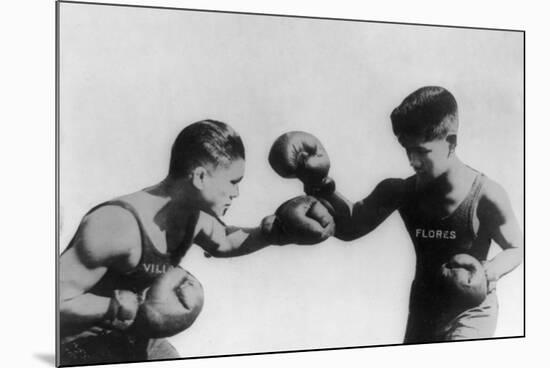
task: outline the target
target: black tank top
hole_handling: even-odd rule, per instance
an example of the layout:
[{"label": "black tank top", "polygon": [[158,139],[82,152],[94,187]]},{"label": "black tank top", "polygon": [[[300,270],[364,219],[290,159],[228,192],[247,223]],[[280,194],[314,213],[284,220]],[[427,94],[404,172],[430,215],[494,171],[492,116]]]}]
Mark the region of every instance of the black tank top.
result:
[{"label": "black tank top", "polygon": [[[416,250],[416,280],[429,281],[439,269],[440,266],[456,254],[463,253],[469,254],[481,261],[486,259],[491,242],[491,238],[482,226],[474,230],[474,219],[485,177],[482,173],[477,173],[473,183],[467,195],[455,210],[448,216],[437,218],[421,209],[420,203],[423,195],[416,195],[411,189],[399,211]],[[414,177],[407,179],[405,185],[414,188]]]},{"label": "black tank top", "polygon": [[[157,277],[173,267],[177,266],[186,252],[192,244],[194,231],[198,220],[199,211],[190,211],[187,217],[183,219],[182,224],[185,228],[184,236],[180,244],[176,247],[174,251],[165,253],[160,252],[153,244],[143,225],[139,215],[135,208],[126,201],[118,200],[112,200],[96,206],[90,210],[87,214],[89,214],[101,207],[108,206],[118,206],[123,208],[130,212],[136,220],[139,229],[141,240],[141,258],[137,265],[131,270],[125,273],[121,273],[113,270],[108,270],[98,283],[91,288],[88,292],[100,296],[111,297],[114,289],[125,289],[140,293],[145,289],[150,286]],[[71,241],[70,248],[73,242]]]},{"label": "black tank top", "polygon": [[[178,264],[192,243],[194,231],[198,220],[199,211],[189,211],[187,217],[182,220],[182,224],[185,228],[183,239],[173,252],[161,253],[153,244],[143,225],[137,210],[128,202],[121,200],[113,200],[101,204],[91,209],[86,216],[102,206],[119,206],[132,213],[137,223],[141,239],[141,258],[137,265],[131,270],[125,273],[108,270],[98,283],[86,292],[111,298],[115,289],[124,289],[133,291],[138,294],[143,294],[144,290],[150,286],[157,277]],[[104,363],[126,361],[142,361],[148,359],[147,351],[150,338],[104,328],[99,324],[80,331],[67,330],[60,328],[61,343],[60,358],[64,364],[81,364]],[[81,229],[78,229],[67,249],[73,246]]]},{"label": "black tank top", "polygon": [[437,283],[439,270],[442,264],[449,260],[453,255],[461,253],[469,254],[481,261],[486,259],[491,242],[491,238],[486,227],[480,222],[478,230],[474,229],[474,219],[485,178],[483,174],[477,173],[469,192],[456,209],[449,215],[442,218],[436,218],[432,215],[421,210],[420,202],[423,195],[414,191],[415,180],[414,176],[405,180],[405,184],[407,188],[404,202],[399,211],[414,245],[416,253],[416,274],[411,288],[409,308],[409,327],[417,333],[431,333],[440,321],[446,319],[447,302],[442,295],[441,286]]}]

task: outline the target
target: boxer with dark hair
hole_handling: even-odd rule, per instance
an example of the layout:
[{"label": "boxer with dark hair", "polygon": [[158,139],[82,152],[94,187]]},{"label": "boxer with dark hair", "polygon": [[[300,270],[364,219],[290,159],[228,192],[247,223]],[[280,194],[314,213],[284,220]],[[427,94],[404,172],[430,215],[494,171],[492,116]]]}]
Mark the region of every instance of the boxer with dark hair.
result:
[{"label": "boxer with dark hair", "polygon": [[[272,166],[282,177],[296,177],[304,183],[306,193],[317,197],[330,209],[336,224],[335,237],[349,242],[368,234],[396,210],[401,215],[416,250],[416,272],[411,291],[405,343],[482,338],[492,337],[496,327],[497,314],[496,281],[519,265],[523,256],[523,237],[506,192],[499,184],[463,163],[456,154],[458,125],[458,112],[456,100],[445,88],[428,86],[414,91],[390,114],[394,134],[404,149],[415,174],[407,179],[388,179],[381,181],[367,197],[353,204],[335,190],[335,182],[328,177],[330,162],[326,151],[315,137],[303,132],[292,132],[279,137],[273,146],[269,156]],[[492,240],[504,250],[491,259],[486,260]]]},{"label": "boxer with dark hair", "polygon": [[333,234],[334,224],[328,212],[313,198],[305,196],[298,197],[281,205],[274,215],[268,216],[257,227],[251,228],[228,227],[220,220],[239,193],[239,184],[243,178],[245,151],[240,136],[227,124],[212,120],[203,120],[190,125],[183,129],[173,144],[168,175],[163,181],[147,188],[100,204],[89,211],[84,217],[68,247],[62,253],[59,261],[60,359],[62,365],[105,363],[177,358],[178,354],[165,338],[180,333],[191,326],[201,311],[204,296],[201,284],[193,275],[178,266],[193,242],[213,257],[231,257],[251,253],[272,244],[282,245],[291,243],[306,244],[322,241]]}]

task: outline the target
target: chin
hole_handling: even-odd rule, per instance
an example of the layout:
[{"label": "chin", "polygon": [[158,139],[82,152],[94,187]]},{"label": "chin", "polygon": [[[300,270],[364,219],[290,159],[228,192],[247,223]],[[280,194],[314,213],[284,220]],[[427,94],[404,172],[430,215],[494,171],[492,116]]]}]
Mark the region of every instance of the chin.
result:
[{"label": "chin", "polygon": [[228,207],[225,207],[217,211],[216,212],[219,217],[221,217],[225,216],[229,209]]}]

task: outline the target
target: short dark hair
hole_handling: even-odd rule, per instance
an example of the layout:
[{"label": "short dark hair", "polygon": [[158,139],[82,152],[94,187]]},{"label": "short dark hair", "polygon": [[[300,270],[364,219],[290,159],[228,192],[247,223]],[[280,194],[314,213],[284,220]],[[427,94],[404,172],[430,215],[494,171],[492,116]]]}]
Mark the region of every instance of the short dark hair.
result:
[{"label": "short dark hair", "polygon": [[450,133],[457,133],[458,127],[458,116],[457,103],[453,95],[443,87],[433,86],[426,86],[415,91],[405,98],[400,105],[393,110],[391,114],[391,118],[393,133],[398,139],[403,136],[408,136],[419,137],[427,140],[439,139],[443,138]]},{"label": "short dark hair", "polygon": [[190,124],[179,133],[172,146],[171,153],[169,171],[169,176],[173,178],[179,178],[190,173],[195,167],[209,163],[215,166],[222,165],[229,165],[234,159],[245,159],[245,150],[241,139],[237,132],[227,124],[215,120],[207,119]]}]

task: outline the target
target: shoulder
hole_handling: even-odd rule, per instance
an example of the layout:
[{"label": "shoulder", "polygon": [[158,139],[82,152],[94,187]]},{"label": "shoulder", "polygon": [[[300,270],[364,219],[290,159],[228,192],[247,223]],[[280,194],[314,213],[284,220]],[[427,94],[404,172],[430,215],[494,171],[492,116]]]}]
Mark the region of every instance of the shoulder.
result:
[{"label": "shoulder", "polygon": [[140,233],[137,221],[131,212],[119,206],[113,205],[106,205],[98,208],[87,214],[83,219],[78,231],[77,241],[74,245],[82,260],[92,266],[103,266],[115,261],[120,258],[129,256],[136,247],[140,246]]},{"label": "shoulder", "polygon": [[407,179],[397,178],[388,178],[383,180],[377,184],[376,189],[382,192],[404,192],[409,185],[412,177]]},{"label": "shoulder", "polygon": [[399,200],[404,198],[414,187],[414,176],[406,179],[396,178],[389,178],[385,179],[378,183],[373,192],[378,197],[382,198],[386,198],[394,200]]},{"label": "shoulder", "polygon": [[484,176],[483,184],[481,188],[480,195],[480,200],[487,201],[491,203],[497,204],[506,202],[508,199],[508,195],[504,187],[497,182],[490,178],[486,176]]},{"label": "shoulder", "polygon": [[503,221],[506,217],[509,211],[510,206],[507,192],[500,184],[486,176],[484,176],[484,180],[480,192],[478,208],[478,216],[482,219],[490,219],[499,222]]}]

